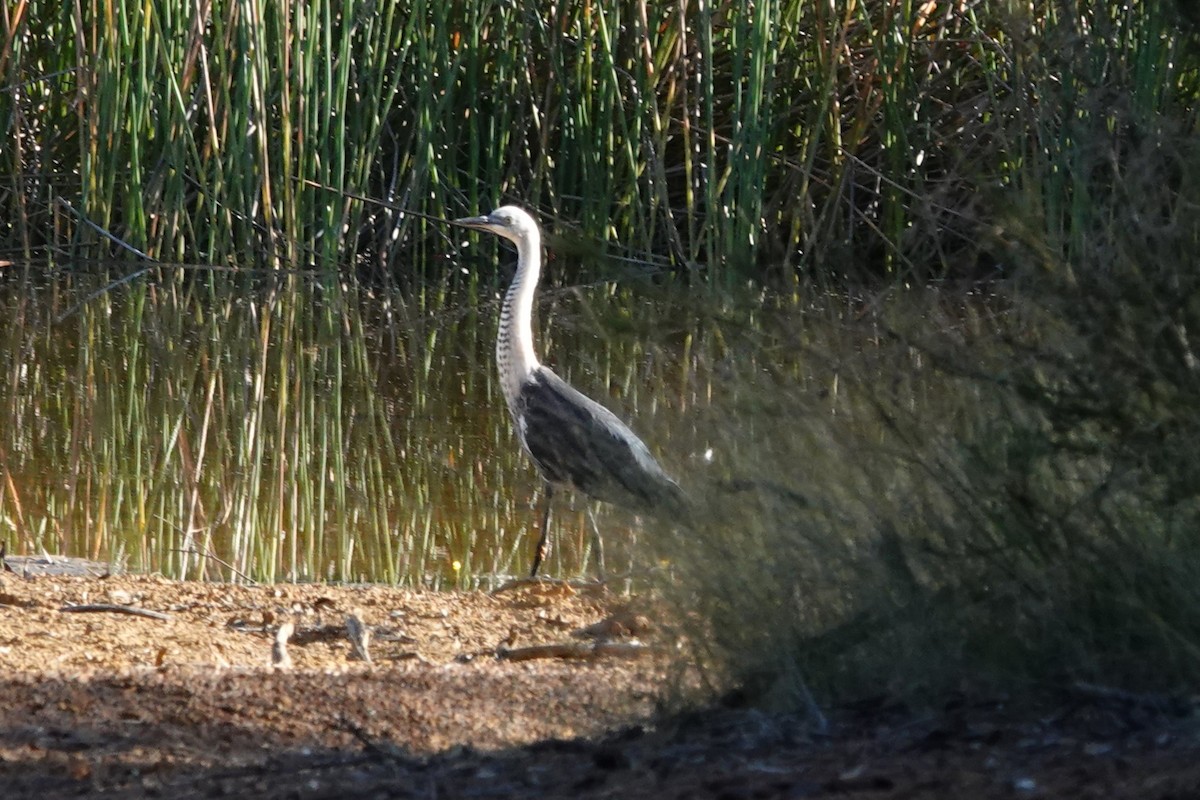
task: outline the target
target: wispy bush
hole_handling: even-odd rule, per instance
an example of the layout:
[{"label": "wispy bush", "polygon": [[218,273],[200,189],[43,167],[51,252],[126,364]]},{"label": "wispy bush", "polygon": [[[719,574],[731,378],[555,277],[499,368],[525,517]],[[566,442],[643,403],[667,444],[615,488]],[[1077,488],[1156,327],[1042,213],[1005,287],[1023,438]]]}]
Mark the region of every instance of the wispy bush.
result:
[{"label": "wispy bush", "polygon": [[[777,705],[887,693],[912,697],[949,688],[1060,687],[1077,680],[1162,692],[1194,686],[1200,662],[1200,369],[1196,354],[1199,325],[1200,154],[1189,109],[1149,113],[1139,84],[1111,69],[1101,84],[1073,83],[1074,103],[1017,108],[1026,139],[1021,173],[1005,188],[982,188],[978,234],[1005,276],[966,293],[956,290],[883,290],[843,315],[842,334],[815,341],[805,333],[821,315],[783,316],[779,342],[744,344],[721,408],[706,424],[717,446],[716,474],[704,479],[705,522],[668,542],[667,557],[680,581],[665,590],[685,611],[685,633],[717,686],[740,685],[760,702]],[[1077,41],[1064,58],[1099,57],[1096,48]],[[992,132],[1013,144],[1013,129],[1006,124]]]}]

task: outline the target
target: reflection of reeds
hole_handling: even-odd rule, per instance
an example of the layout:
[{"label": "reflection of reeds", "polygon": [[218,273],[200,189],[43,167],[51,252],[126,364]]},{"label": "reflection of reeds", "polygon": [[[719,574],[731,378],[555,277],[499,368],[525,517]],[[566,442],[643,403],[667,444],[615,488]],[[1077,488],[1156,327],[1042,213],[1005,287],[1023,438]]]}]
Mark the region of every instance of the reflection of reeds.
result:
[{"label": "reflection of reeds", "polygon": [[[413,319],[402,295],[373,299],[351,290],[294,279],[279,287],[247,287],[237,280],[196,283],[150,280],[104,295],[56,324],[55,315],[92,291],[93,281],[78,277],[48,290],[29,283],[8,286],[1,312],[9,321],[1,345],[5,489],[2,509],[18,548],[124,558],[138,568],[194,577],[366,580],[463,586],[524,570],[529,554],[535,477],[523,460],[493,386],[491,309],[478,309],[464,292],[448,294]],[[563,327],[551,340],[578,361],[582,384],[616,389],[615,405],[626,412],[663,394],[656,382],[678,371],[660,361],[647,364],[630,334],[601,339]],[[581,505],[577,515],[563,514],[563,539],[551,567],[568,573],[580,569],[586,537]],[[567,295],[570,316],[589,319],[589,330],[605,330],[612,295],[601,287]],[[623,325],[653,326],[662,311],[626,297],[618,313]]]}]

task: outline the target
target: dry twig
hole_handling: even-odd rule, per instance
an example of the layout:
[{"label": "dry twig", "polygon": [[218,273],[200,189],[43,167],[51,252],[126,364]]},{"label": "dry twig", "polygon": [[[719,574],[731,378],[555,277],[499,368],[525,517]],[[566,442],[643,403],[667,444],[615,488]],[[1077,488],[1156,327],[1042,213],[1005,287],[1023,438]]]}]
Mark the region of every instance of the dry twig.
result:
[{"label": "dry twig", "polygon": [[83,613],[100,612],[119,613],[165,621],[171,620],[171,615],[164,613],[133,606],[114,604],[79,604],[60,607],[60,612]]},{"label": "dry twig", "polygon": [[497,657],[503,660],[520,661],[539,659],[548,659],[595,660],[606,657],[627,658],[636,658],[647,652],[650,648],[639,642],[598,642],[594,644],[578,643],[561,643],[513,648],[500,648],[496,651]]}]

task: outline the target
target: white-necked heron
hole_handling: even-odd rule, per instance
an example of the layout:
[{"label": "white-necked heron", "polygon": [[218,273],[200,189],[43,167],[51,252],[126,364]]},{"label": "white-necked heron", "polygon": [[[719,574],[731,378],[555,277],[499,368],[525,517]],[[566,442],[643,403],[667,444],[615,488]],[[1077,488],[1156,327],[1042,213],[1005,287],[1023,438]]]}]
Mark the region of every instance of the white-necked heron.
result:
[{"label": "white-necked heron", "polygon": [[[530,575],[535,576],[549,550],[548,525],[555,488],[571,488],[597,499],[638,511],[683,510],[683,495],[677,483],[663,470],[640,439],[608,409],[579,392],[538,361],[532,341],[532,309],[542,261],[541,236],[537,222],[523,209],[511,205],[498,208],[487,215],[454,220],[454,224],[499,235],[515,243],[519,262],[501,311],[496,349],[497,361],[503,394],[523,447],[545,481],[542,525]],[[602,547],[596,530],[596,555],[602,570]]]}]

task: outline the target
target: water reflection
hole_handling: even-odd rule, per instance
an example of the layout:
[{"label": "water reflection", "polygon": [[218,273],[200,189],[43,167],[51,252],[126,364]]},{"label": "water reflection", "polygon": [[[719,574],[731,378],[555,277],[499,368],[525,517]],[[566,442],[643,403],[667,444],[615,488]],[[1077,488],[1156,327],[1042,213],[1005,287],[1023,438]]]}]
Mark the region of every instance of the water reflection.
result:
[{"label": "water reflection", "polygon": [[[2,335],[0,401],[8,413],[0,437],[6,479],[0,515],[11,552],[49,552],[125,561],[131,570],[223,579],[381,581],[442,587],[488,585],[526,571],[533,546],[538,478],[519,450],[496,383],[493,355],[497,303],[450,284],[415,298],[300,282],[255,287],[219,275],[200,281],[148,280],[99,296],[58,324],[54,317],[105,284],[79,275],[55,284],[9,284],[0,298],[0,314],[12,322]],[[630,423],[667,467],[685,479],[691,453],[705,446],[688,417],[712,397],[699,353],[714,341],[681,288],[595,284],[563,288],[550,282],[538,306],[538,348],[547,364]],[[558,541],[547,571],[567,577],[580,574],[589,538],[582,497],[556,510]],[[619,510],[597,507],[614,571],[638,562],[630,546],[640,522]]]}]

